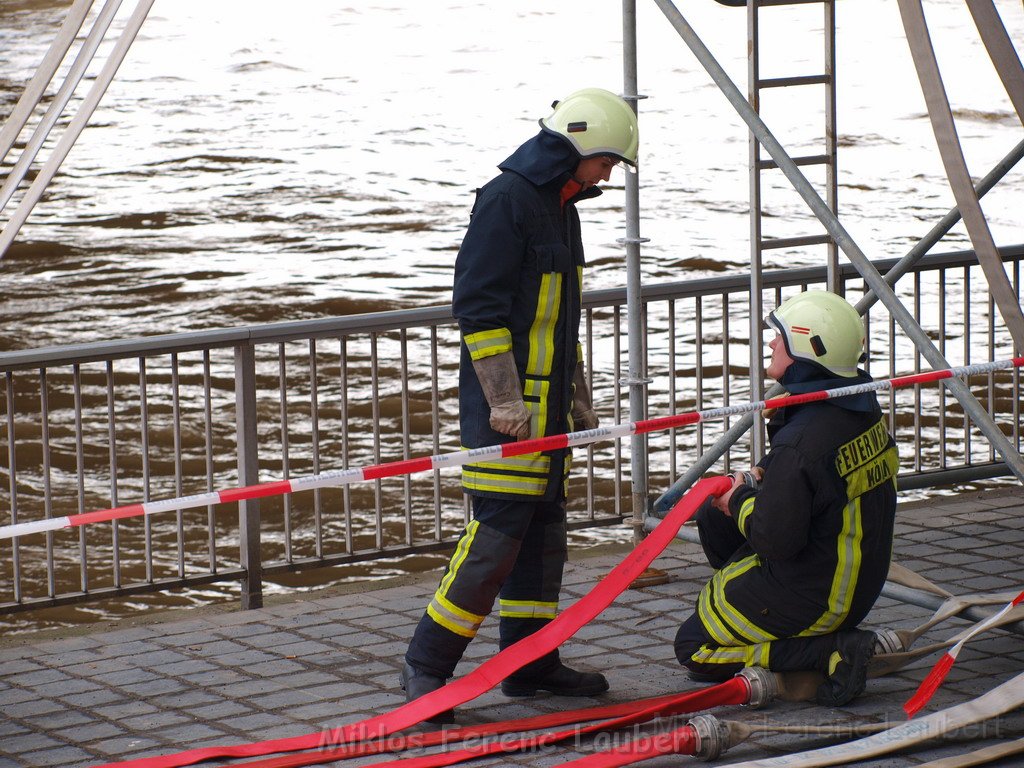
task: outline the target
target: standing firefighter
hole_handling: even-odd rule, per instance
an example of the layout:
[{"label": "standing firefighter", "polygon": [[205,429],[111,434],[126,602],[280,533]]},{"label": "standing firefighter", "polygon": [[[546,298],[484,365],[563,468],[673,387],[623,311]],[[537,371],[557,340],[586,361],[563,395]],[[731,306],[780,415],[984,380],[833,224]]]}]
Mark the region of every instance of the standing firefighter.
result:
[{"label": "standing firefighter", "polygon": [[[596,184],[607,179],[617,163],[637,164],[638,132],[635,113],[623,99],[603,89],[581,89],[555,105],[553,113],[540,121],[541,130],[498,166],[503,172],[479,190],[455,265],[453,311],[461,329],[460,404],[461,440],[465,449],[597,427],[597,422],[585,378],[579,336],[584,258],[577,202],[602,194]],[[401,680],[409,701],[444,686],[498,596],[500,647],[504,648],[537,631],[556,616],[566,551],[565,483],[571,458],[565,449],[464,466],[462,485],[471,497],[473,516],[409,645]],[[557,650],[520,669],[501,684],[506,696],[529,696],[540,690],[571,696],[590,696],[609,689],[602,674],[576,671],[561,663]],[[451,710],[438,715],[434,722],[452,722]]]},{"label": "standing firefighter", "polygon": [[[768,424],[770,451],[751,473],[737,473],[731,490],[700,508],[696,521],[703,549],[716,572],[700,594],[696,612],[680,627],[675,642],[676,656],[698,681],[716,681],[730,676],[744,666],[760,666],[778,672],[816,669],[826,675],[815,696],[819,703],[831,706],[844,704],[864,691],[868,663],[874,652],[875,633],[856,629],[880,594],[890,563],[896,502],[897,452],[873,392],[776,409]],[[855,309],[838,295],[822,291],[808,291],[784,302],[766,320],[777,333],[769,345],[773,354],[766,372],[792,395],[872,380],[858,368],[864,348],[864,326]]]}]

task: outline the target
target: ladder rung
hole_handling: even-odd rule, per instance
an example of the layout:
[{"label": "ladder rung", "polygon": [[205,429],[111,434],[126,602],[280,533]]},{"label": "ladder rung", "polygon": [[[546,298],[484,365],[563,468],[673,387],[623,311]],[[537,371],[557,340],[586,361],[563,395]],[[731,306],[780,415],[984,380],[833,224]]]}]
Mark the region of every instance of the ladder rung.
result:
[{"label": "ladder rung", "polygon": [[766,250],[822,244],[828,244],[832,242],[831,236],[827,234],[822,235],[817,235],[788,238],[770,238],[762,240],[760,244],[762,249]]},{"label": "ladder rung", "polygon": [[[831,161],[830,155],[813,155],[811,156],[806,156],[791,158],[794,163],[798,166],[817,165],[829,165]],[[762,159],[757,161],[757,167],[760,169],[772,169],[778,167],[777,163],[772,158]]]},{"label": "ladder rung", "polygon": [[821,84],[829,84],[831,77],[825,73],[820,75],[800,76],[761,79],[757,81],[757,87],[761,89],[808,85]]}]

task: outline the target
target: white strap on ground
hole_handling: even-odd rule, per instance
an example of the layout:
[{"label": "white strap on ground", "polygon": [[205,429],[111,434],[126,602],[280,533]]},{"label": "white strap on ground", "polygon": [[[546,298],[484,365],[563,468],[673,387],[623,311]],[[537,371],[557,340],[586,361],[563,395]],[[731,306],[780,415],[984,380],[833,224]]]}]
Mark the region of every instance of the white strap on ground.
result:
[{"label": "white strap on ground", "polygon": [[916,768],[969,768],[973,766],[982,765],[1005,757],[1024,753],[1024,738],[1019,740],[991,745],[969,753],[938,759],[920,765]]},{"label": "white strap on ground", "polygon": [[[1004,625],[1024,620],[1024,604],[1015,607],[997,618],[993,617],[972,625],[944,640],[911,650],[886,654],[876,654],[872,659],[869,666],[869,677],[875,678],[887,675],[901,669],[912,661],[949,648],[966,639],[974,633],[985,631]],[[897,632],[905,642],[908,635],[912,639],[916,639],[914,632],[899,630]],[[928,621],[928,627],[935,622]],[[987,625],[980,629],[981,625]]]},{"label": "white strap on ground", "polygon": [[945,589],[935,584],[926,578],[892,560],[887,577],[889,581],[911,588],[932,593],[944,598],[950,598],[954,596]]},{"label": "white strap on ground", "polygon": [[1024,705],[1024,672],[974,700],[903,723],[880,733],[844,744],[772,758],[732,764],[729,768],[819,768],[864,760],[907,748],[982,721],[993,718]]}]

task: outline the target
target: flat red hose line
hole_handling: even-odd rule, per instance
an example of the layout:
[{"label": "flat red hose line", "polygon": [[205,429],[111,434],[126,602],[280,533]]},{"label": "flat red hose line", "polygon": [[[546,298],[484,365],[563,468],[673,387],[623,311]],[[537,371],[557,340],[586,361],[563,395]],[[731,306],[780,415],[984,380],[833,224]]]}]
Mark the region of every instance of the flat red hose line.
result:
[{"label": "flat red hose line", "polygon": [[623,717],[651,707],[666,707],[678,701],[684,694],[677,693],[644,699],[556,712],[516,719],[416,733],[392,735],[382,740],[343,744],[332,738],[329,731],[323,734],[324,738],[316,754],[286,755],[251,762],[236,764],[236,768],[289,768],[322,762],[319,755],[330,753],[330,760],[433,746],[440,744],[453,744],[468,740],[514,732],[523,732],[568,724]]},{"label": "flat red hose line", "polygon": [[[719,476],[700,480],[672,509],[658,526],[621,562],[590,591],[540,630],[505,649],[483,663],[468,675],[386,713],[337,728],[330,732],[335,743],[375,741],[419,723],[439,713],[474,699],[495,686],[515,671],[558,647],[601,612],[644,571],[672,540],[679,529],[708,497],[725,493],[731,486],[732,478]],[[105,764],[97,768],[119,766],[133,768],[178,768],[219,757],[249,757],[321,747],[324,740],[324,731],[305,735],[239,745],[198,748],[176,753]]]},{"label": "flat red hose line", "polygon": [[568,762],[562,765],[590,768],[615,768],[636,763],[656,757],[673,754],[694,755],[699,746],[694,729],[688,725],[669,733],[642,737],[623,745]]},{"label": "flat red hose line", "polygon": [[[604,730],[613,730],[665,716],[700,711],[718,706],[745,704],[749,701],[749,684],[743,679],[738,677],[709,688],[643,701],[630,702],[612,706],[634,710],[624,715],[585,726],[507,740],[501,739],[486,741],[472,747],[409,758],[399,758],[368,764],[363,768],[438,768],[500,753],[509,753],[548,746],[566,739]],[[618,749],[589,756],[587,765],[602,768],[627,764],[659,755],[672,753],[693,754],[696,743],[689,734],[692,728],[685,726],[672,734],[674,751],[665,749],[659,736],[637,741]],[[344,745],[310,754],[290,755],[239,764],[233,768],[295,768],[347,759],[372,752],[362,751],[363,747],[381,745],[380,750],[396,751],[401,748],[390,739],[369,744]],[[548,720],[545,726],[554,724],[557,718],[566,723],[565,716],[576,715],[578,720],[589,719],[591,714],[602,708],[591,708],[568,713],[555,713],[517,721],[506,721],[478,727],[482,729],[493,728],[490,735],[520,729],[525,722]],[[441,736],[434,743],[448,743],[443,732],[433,732],[422,736]],[[464,734],[459,738],[470,738]]]}]

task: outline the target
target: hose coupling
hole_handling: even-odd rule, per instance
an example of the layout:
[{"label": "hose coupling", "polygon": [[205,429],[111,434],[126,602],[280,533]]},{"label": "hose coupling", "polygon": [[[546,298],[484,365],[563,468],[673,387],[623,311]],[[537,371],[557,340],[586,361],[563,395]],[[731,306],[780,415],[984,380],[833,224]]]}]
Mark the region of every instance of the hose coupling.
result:
[{"label": "hose coupling", "polygon": [[728,729],[725,723],[712,715],[702,714],[691,719],[687,722],[694,730],[697,742],[694,756],[705,761],[715,760],[730,747]]},{"label": "hose coupling", "polygon": [[901,639],[896,631],[892,629],[883,629],[879,630],[875,630],[875,635],[874,654],[892,654],[902,652],[906,650]]},{"label": "hose coupling", "polygon": [[779,691],[777,678],[774,673],[761,667],[745,667],[736,674],[745,680],[748,686],[750,694],[747,706],[755,709],[765,706],[778,696]]}]

